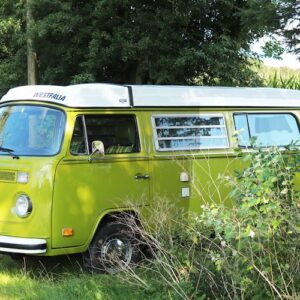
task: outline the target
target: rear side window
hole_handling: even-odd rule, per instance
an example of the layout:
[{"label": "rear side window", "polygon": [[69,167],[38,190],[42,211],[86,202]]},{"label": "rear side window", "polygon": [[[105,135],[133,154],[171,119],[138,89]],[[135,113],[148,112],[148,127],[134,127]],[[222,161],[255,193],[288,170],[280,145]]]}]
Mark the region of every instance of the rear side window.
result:
[{"label": "rear side window", "polygon": [[240,147],[251,147],[251,140],[252,138],[256,146],[264,147],[275,146],[286,146],[292,143],[292,142],[300,145],[300,139],[299,128],[297,122],[295,118],[292,114],[276,113],[273,114],[271,113],[266,114],[262,113],[257,114],[249,113],[242,113],[238,114],[234,114],[235,127],[238,132],[238,138]]},{"label": "rear side window", "polygon": [[136,124],[135,116],[121,115],[108,116],[106,115],[88,115],[84,116],[81,116],[77,118],[70,147],[71,153],[77,155],[91,153],[92,151],[92,142],[98,140],[103,142],[105,150],[105,154],[113,154],[132,153],[139,152],[139,141]]},{"label": "rear side window", "polygon": [[218,114],[200,114],[196,115],[157,115],[152,117],[152,119],[154,130],[155,146],[158,151],[192,150],[203,149],[208,149],[229,148],[228,140],[224,117]]}]

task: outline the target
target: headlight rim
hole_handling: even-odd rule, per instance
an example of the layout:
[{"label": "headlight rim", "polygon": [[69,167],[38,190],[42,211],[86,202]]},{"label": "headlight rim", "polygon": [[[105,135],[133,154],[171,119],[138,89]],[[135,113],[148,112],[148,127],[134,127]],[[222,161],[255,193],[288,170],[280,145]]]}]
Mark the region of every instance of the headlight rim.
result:
[{"label": "headlight rim", "polygon": [[[16,215],[21,218],[25,218],[29,216],[32,212],[33,207],[32,206],[32,202],[30,198],[27,194],[19,194],[16,198],[14,212],[15,210]],[[26,200],[27,202],[27,207],[26,212],[22,213],[22,210],[19,209],[18,205],[21,205],[17,202],[22,200],[19,199]]]}]

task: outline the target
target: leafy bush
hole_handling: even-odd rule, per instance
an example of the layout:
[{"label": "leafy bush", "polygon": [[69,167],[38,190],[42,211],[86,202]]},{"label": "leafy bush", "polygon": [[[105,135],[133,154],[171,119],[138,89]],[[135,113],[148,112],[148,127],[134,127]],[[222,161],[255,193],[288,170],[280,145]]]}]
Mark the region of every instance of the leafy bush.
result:
[{"label": "leafy bush", "polygon": [[248,298],[276,297],[283,298],[292,296],[299,292],[300,277],[298,272],[299,264],[299,248],[300,244],[299,234],[300,202],[299,193],[294,191],[295,176],[299,162],[299,154],[288,149],[284,153],[278,149],[266,150],[259,149],[249,154],[246,159],[250,161],[249,167],[237,174],[236,178],[226,178],[232,187],[233,208],[229,210],[223,206],[209,206],[203,207],[203,213],[199,221],[199,230],[211,230],[215,232],[215,243],[220,246],[210,250],[210,255],[215,264],[215,268],[228,282],[227,289],[230,295],[237,295]]},{"label": "leafy bush", "polygon": [[249,166],[234,177],[224,178],[232,188],[232,198],[233,206],[229,208],[222,204],[203,205],[202,214],[188,218],[166,202],[161,201],[159,208],[152,212],[152,225],[137,228],[141,242],[151,249],[152,259],[145,258],[146,262],[136,269],[127,270],[125,277],[131,284],[135,283],[141,285],[150,290],[151,286],[160,287],[176,298],[186,299],[197,298],[239,299],[288,298],[299,296],[300,288],[300,238],[299,234],[300,204],[300,195],[295,190],[297,167],[300,161],[300,157],[297,151],[276,149],[267,150],[257,149],[246,155],[245,159]]}]

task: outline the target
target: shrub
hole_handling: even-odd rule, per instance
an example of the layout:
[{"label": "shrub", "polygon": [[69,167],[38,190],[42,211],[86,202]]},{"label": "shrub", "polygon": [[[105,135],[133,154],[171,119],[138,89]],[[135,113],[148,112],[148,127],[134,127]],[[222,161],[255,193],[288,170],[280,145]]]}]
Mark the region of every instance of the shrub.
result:
[{"label": "shrub", "polygon": [[282,150],[274,148],[270,150],[263,149],[257,149],[245,156],[248,166],[234,177],[223,178],[232,188],[232,207],[229,208],[222,204],[203,205],[201,215],[187,217],[166,201],[160,200],[160,206],[156,205],[155,211],[151,208],[151,225],[138,226],[131,224],[137,231],[141,243],[151,249],[152,259],[145,258],[146,262],[136,269],[128,269],[124,277],[128,282],[142,285],[147,289],[154,287],[164,289],[175,298],[188,299],[204,297],[222,299],[249,299],[278,298],[282,299],[296,297],[300,291],[300,239],[299,235],[300,203],[299,193],[295,190],[295,186],[297,169],[300,159],[298,152],[291,149]]},{"label": "shrub", "polygon": [[199,219],[199,230],[204,231],[211,230],[215,232],[215,242],[220,246],[209,250],[211,258],[215,263],[215,269],[228,281],[227,288],[230,295],[249,298],[276,297],[283,298],[290,297],[299,292],[300,277],[298,272],[299,266],[299,232],[300,202],[299,194],[294,188],[299,157],[298,153],[289,149],[283,152],[278,149],[266,150],[258,149],[251,153],[245,158],[251,163],[245,170],[237,174],[236,178],[226,178],[232,189],[233,208],[229,210],[223,206],[209,206],[203,207],[203,213]]}]

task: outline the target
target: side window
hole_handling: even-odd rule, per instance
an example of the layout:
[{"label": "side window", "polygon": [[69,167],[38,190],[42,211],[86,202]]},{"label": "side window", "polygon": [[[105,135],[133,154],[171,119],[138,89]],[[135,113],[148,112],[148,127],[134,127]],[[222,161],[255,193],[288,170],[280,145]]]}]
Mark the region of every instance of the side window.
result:
[{"label": "side window", "polygon": [[81,155],[88,154],[85,137],[84,128],[83,117],[81,116],[76,119],[76,120],[70,146],[70,152],[75,155]]},{"label": "side window", "polygon": [[[117,115],[113,116],[95,115],[79,116],[76,121],[70,147],[70,152],[74,155],[85,155],[92,152],[92,142],[98,140],[102,141],[104,144],[106,154],[134,153],[139,152],[139,140],[137,130],[135,116]],[[86,127],[87,137],[85,137],[85,129]]]},{"label": "side window", "polygon": [[242,114],[234,114],[235,127],[239,134],[238,138],[239,140],[239,145],[243,147],[249,147],[251,138],[255,139],[255,144],[262,147],[275,146],[285,146],[290,144],[293,142],[297,142],[298,145],[300,141],[299,127],[295,118],[292,114],[274,113],[261,113],[257,114],[249,113],[244,113]]},{"label": "side window", "polygon": [[239,146],[244,147],[249,147],[250,145],[250,138],[248,121],[247,114],[236,114],[235,116],[234,114],[235,128],[238,132],[238,138]]},{"label": "side window", "polygon": [[199,115],[165,115],[153,116],[153,121],[155,141],[156,149],[160,151],[191,150],[200,149],[213,149],[228,148],[229,146],[225,122],[223,115],[197,114]]},{"label": "side window", "polygon": [[85,121],[88,141],[89,151],[90,154],[92,150],[92,142],[98,140],[103,142],[106,154],[111,154],[132,153],[139,152],[139,142],[136,125],[136,121],[134,116],[122,115],[106,116],[108,115],[85,115]]}]

